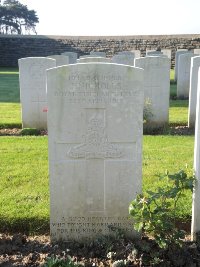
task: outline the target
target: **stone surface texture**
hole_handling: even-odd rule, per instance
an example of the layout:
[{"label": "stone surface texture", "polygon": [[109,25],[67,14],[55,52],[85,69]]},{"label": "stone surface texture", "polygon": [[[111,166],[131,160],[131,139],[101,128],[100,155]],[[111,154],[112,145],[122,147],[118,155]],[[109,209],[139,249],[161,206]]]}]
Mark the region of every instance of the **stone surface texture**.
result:
[{"label": "stone surface texture", "polygon": [[35,58],[25,58],[19,59],[19,70],[20,92],[20,96],[22,111],[22,128],[30,128],[47,129],[47,108],[46,85],[46,70],[50,68],[56,67],[56,60],[47,58],[33,57]]},{"label": "stone surface texture", "polygon": [[[17,62],[19,58],[30,57],[42,57],[54,54],[60,54],[66,51],[76,52],[79,56],[90,53],[92,51],[101,51],[105,52],[107,57],[111,57],[121,51],[130,51],[139,50],[142,56],[145,56],[146,49],[150,50],[154,50],[160,47],[161,49],[171,49],[172,53],[171,64],[174,69],[175,61],[175,52],[179,49],[187,49],[191,50],[200,48],[199,47],[200,34],[185,34],[179,35],[150,35],[116,36],[61,36],[27,35],[0,35],[0,66],[17,66]],[[135,57],[141,57],[136,54]]]},{"label": "stone surface texture", "polygon": [[89,238],[93,239],[102,234],[112,234],[112,227],[122,228],[128,236],[138,235],[133,229],[132,221],[128,217],[128,206],[137,193],[141,193],[142,177],[142,165],[143,93],[143,70],[129,66],[105,63],[86,63],[65,66],[49,70],[47,74],[48,110],[49,161],[50,183],[50,227],[52,240],[80,240]]}]

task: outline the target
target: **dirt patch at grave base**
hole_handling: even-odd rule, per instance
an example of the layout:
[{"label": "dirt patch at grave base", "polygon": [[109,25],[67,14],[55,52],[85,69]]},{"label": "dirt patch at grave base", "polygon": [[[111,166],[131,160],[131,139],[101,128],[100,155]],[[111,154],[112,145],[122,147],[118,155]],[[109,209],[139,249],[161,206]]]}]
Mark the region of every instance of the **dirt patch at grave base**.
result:
[{"label": "dirt patch at grave base", "polygon": [[[0,136],[21,136],[22,134],[22,129],[16,128],[6,128],[4,129],[0,129]],[[47,130],[40,130],[39,133],[39,135],[47,135]]]},{"label": "dirt patch at grave base", "polygon": [[[160,250],[153,240],[146,238],[139,240],[128,240],[122,237],[118,237],[115,239],[104,238],[85,244],[81,244],[76,242],[72,243],[63,243],[51,244],[49,236],[44,235],[42,236],[28,236],[21,234],[16,234],[12,235],[0,234],[0,267],[25,266],[43,266],[47,259],[54,257],[64,260],[70,256],[73,261],[81,266],[100,266],[98,267],[107,266],[117,267],[120,266],[164,266],[172,267],[175,266],[196,267],[200,266],[200,247],[197,243],[193,243],[189,241],[185,241],[181,249],[172,247],[167,250]],[[70,265],[53,265],[56,266],[72,266]]]}]

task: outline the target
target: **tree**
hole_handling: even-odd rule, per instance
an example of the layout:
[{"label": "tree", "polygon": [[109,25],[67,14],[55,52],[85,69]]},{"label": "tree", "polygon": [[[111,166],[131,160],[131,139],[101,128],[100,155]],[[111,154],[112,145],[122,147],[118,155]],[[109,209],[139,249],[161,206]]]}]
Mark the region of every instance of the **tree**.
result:
[{"label": "tree", "polygon": [[29,10],[26,5],[21,4],[19,1],[15,0],[5,0],[2,5],[1,0],[0,0],[0,30],[0,34],[29,34],[32,32],[36,34],[35,26],[39,21],[39,20],[35,11],[33,10]]}]

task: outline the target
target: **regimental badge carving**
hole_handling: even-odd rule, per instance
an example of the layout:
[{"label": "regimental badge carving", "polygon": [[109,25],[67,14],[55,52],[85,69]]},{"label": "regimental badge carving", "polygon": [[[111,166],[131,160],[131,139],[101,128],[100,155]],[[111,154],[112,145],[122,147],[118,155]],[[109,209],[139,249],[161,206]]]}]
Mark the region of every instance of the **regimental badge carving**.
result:
[{"label": "regimental badge carving", "polygon": [[84,136],[85,140],[86,141],[82,144],[71,148],[68,153],[69,157],[74,158],[84,158],[88,159],[93,158],[121,158],[123,155],[122,150],[116,145],[109,143],[108,140],[107,136],[105,132],[105,128],[103,122],[103,120],[97,118],[93,118],[89,120],[86,135]]}]

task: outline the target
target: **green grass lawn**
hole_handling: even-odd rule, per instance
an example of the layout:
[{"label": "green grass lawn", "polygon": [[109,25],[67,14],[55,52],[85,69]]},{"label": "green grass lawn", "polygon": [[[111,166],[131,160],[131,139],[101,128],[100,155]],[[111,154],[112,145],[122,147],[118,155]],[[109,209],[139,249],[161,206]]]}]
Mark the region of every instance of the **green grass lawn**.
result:
[{"label": "green grass lawn", "polygon": [[1,137],[0,156],[0,232],[4,231],[7,226],[13,230],[17,229],[21,230],[29,228],[30,231],[38,231],[47,229],[47,224],[49,217],[49,201],[48,178],[48,170],[47,163],[48,165],[47,148],[47,137]]},{"label": "green grass lawn", "polygon": [[[1,137],[0,156],[0,232],[7,230],[16,230],[45,233],[49,228],[49,199],[48,174],[47,137]],[[164,174],[167,168],[172,173],[184,168],[186,163],[191,168],[193,163],[193,154],[194,136],[144,136],[143,149],[143,190],[156,190],[158,183],[158,179],[156,175]],[[182,205],[178,215],[182,218],[189,218],[191,215],[191,194],[187,194],[187,199],[182,199]]]},{"label": "green grass lawn", "polygon": [[187,125],[188,117],[188,100],[170,100],[169,118],[169,120],[170,124],[175,125]]},{"label": "green grass lawn", "polygon": [[19,75],[14,73],[9,73],[11,74],[6,73],[4,74],[0,72],[0,102],[15,103],[19,103],[20,101],[19,82]]},{"label": "green grass lawn", "polygon": [[21,128],[21,123],[22,125],[21,118],[21,105],[18,103],[0,103],[0,128],[10,128],[14,127]]}]

